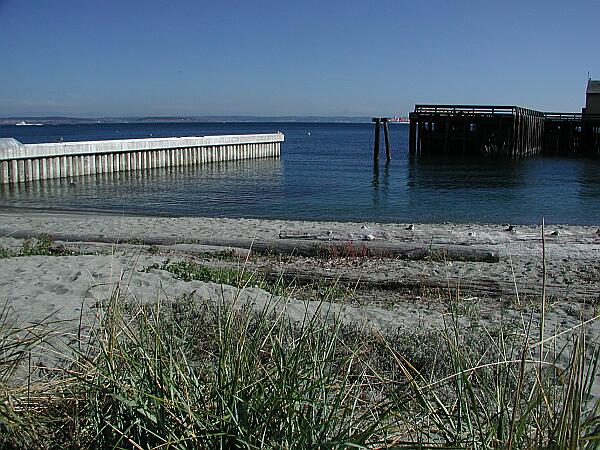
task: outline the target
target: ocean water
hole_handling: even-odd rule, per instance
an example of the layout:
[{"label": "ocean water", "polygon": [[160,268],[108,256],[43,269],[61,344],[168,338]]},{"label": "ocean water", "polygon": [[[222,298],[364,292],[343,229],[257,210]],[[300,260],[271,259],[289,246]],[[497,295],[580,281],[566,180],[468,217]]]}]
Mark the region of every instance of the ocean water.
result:
[{"label": "ocean water", "polygon": [[65,179],[48,180],[15,186],[9,185],[0,186],[0,208],[12,207],[100,211],[157,215],[265,218],[315,220],[401,222],[467,222],[524,224],[545,222],[600,225],[600,160],[557,157],[536,157],[518,160],[443,157],[431,158],[410,158],[408,154],[408,126],[395,124],[390,125],[390,138],[393,149],[391,162],[386,163],[383,141],[379,166],[374,166],[372,158],[373,126],[368,124],[280,123],[187,123],[0,126],[0,137],[14,137],[24,143],[107,139],[257,133],[281,131],[285,134],[281,158],[231,162],[199,166],[86,176],[75,179],[74,185]]}]

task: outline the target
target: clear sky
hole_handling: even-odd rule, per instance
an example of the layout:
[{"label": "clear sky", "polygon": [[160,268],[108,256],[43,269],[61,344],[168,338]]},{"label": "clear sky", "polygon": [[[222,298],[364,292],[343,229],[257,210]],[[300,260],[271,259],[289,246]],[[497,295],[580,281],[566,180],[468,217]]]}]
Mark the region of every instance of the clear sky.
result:
[{"label": "clear sky", "polygon": [[191,0],[0,0],[0,116],[61,114],[74,116],[183,115],[344,115],[357,116],[406,114],[417,103],[517,104],[542,110],[579,111],[584,103],[587,72],[600,79],[600,0],[475,0],[381,1],[325,0],[267,1]]}]

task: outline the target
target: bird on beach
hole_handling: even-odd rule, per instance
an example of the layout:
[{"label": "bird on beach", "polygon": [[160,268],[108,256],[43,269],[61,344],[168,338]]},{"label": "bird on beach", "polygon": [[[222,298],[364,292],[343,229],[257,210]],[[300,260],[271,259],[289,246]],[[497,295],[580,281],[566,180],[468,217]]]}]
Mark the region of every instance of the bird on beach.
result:
[{"label": "bird on beach", "polygon": [[406,226],[406,230],[410,231],[414,231],[414,224],[410,224],[407,228]]},{"label": "bird on beach", "polygon": [[515,231],[515,227],[513,225],[509,225],[508,228],[505,229],[505,231],[513,232]]}]

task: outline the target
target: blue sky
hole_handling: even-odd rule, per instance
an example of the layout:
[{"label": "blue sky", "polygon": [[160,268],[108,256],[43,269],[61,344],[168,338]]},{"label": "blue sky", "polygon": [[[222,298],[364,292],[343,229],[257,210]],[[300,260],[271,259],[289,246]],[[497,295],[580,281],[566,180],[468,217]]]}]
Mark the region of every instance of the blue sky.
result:
[{"label": "blue sky", "polygon": [[181,115],[338,115],[360,116],[406,114],[417,103],[517,104],[542,110],[579,111],[584,103],[587,72],[600,79],[600,1],[487,1],[385,1],[330,0],[326,1],[180,1],[0,0],[0,115],[61,114],[74,116]]}]

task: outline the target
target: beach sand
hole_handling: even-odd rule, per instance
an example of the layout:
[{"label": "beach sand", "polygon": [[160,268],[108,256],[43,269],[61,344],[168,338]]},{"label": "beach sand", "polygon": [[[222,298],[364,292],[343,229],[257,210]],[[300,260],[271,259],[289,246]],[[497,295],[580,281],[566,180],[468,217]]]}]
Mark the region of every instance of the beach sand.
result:
[{"label": "beach sand", "polygon": [[[137,216],[21,210],[0,211],[0,247],[17,251],[26,238],[48,234],[61,251],[61,256],[20,256],[0,260],[0,301],[10,304],[12,314],[24,322],[57,321],[74,340],[81,318],[87,328],[93,320],[96,307],[119,288],[121,299],[134,301],[173,300],[186,293],[208,300],[235,300],[240,304],[251,303],[258,307],[274,303],[296,321],[323,305],[311,298],[273,299],[271,294],[255,287],[243,289],[212,283],[179,280],[166,271],[151,267],[167,260],[191,259],[208,266],[225,266],[303,280],[322,279],[353,288],[346,297],[327,303],[326,308],[342,315],[346,321],[365,323],[380,329],[441,327],[449,307],[449,298],[455,298],[461,306],[461,321],[491,326],[507,319],[527,321],[532,310],[534,325],[539,322],[539,308],[544,277],[541,227],[475,224],[398,224],[311,222],[272,220]],[[585,326],[591,339],[599,340],[600,320],[594,320],[600,301],[600,236],[597,227],[553,225],[545,228],[545,243],[548,313],[546,320],[546,336],[564,332],[558,340],[561,345],[568,342],[573,328],[577,330],[582,319],[591,321]],[[218,258],[223,250],[232,250],[239,258]]]}]

